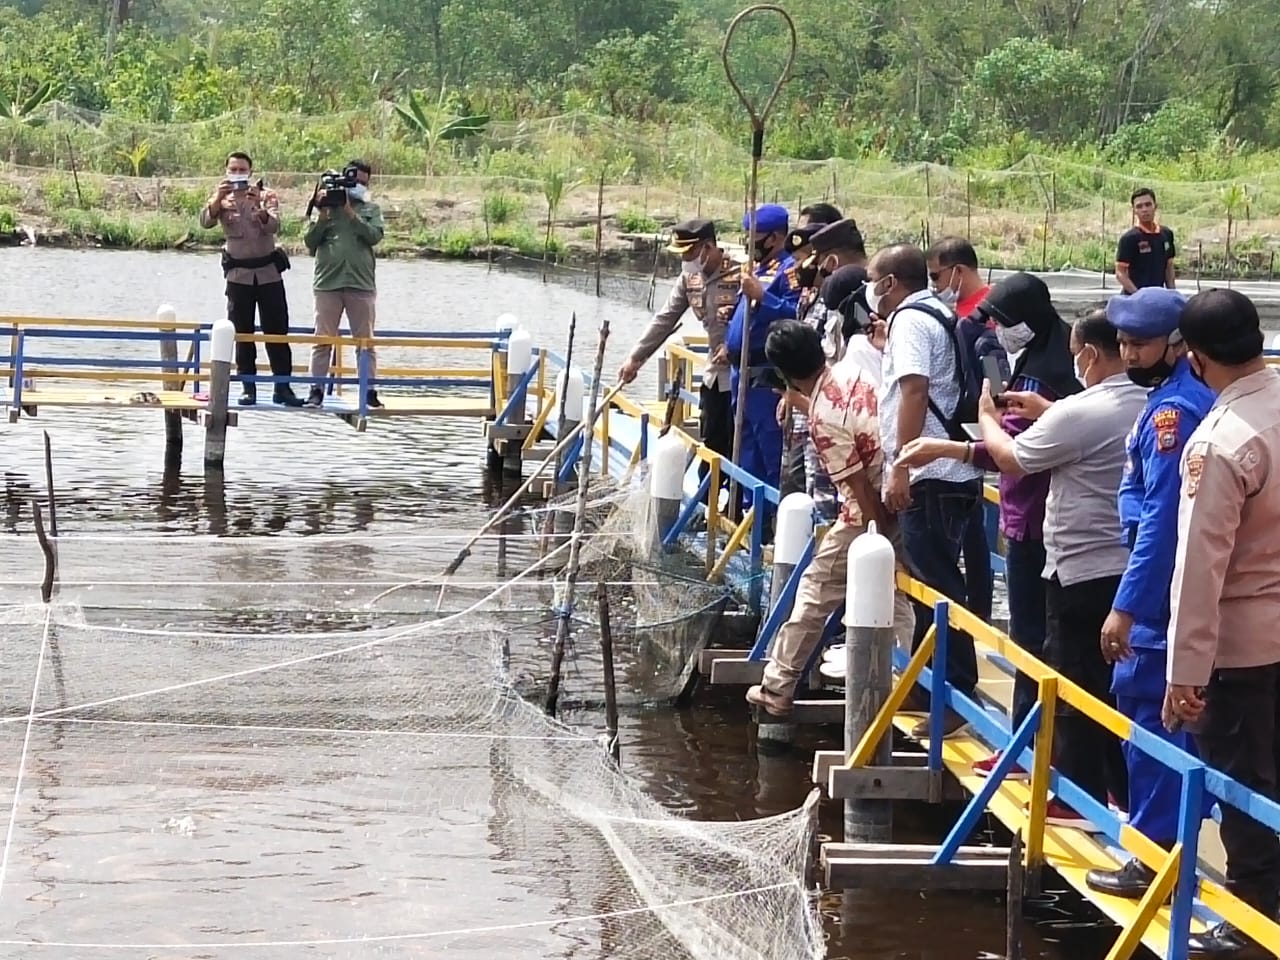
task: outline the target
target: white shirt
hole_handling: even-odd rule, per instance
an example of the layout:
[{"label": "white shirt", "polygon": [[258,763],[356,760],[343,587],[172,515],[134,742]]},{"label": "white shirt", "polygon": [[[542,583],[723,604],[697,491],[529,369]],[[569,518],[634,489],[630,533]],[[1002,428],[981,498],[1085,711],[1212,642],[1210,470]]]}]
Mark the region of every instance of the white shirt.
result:
[{"label": "white shirt", "polygon": [[883,353],[874,346],[866,335],[858,334],[850,338],[843,357],[832,366],[837,369],[843,369],[847,366],[855,366],[863,378],[878,388],[882,382]]},{"label": "white shirt", "polygon": [[[934,405],[946,416],[951,417],[960,401],[960,387],[952,335],[936,318],[917,309],[912,309],[913,304],[925,305],[944,314],[950,311],[926,289],[909,295],[891,316],[882,367],[882,380],[878,391],[881,437],[886,463],[891,463],[898,455],[898,422],[902,396],[901,379],[908,376],[924,376],[928,381],[928,394]],[[980,468],[943,457],[927,466],[910,469],[909,477],[912,484],[928,478],[959,483],[982,478]],[[945,425],[927,407],[921,436],[950,440]]]}]

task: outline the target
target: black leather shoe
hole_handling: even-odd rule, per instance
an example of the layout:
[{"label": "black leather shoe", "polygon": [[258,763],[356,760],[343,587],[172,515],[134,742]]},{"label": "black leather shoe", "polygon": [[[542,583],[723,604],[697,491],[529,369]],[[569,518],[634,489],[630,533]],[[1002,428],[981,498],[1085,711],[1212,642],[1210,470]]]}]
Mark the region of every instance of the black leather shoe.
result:
[{"label": "black leather shoe", "polygon": [[318,387],[313,387],[310,391],[307,399],[303,405],[317,408],[323,405],[324,394],[322,389]]},{"label": "black leather shoe", "polygon": [[240,397],[237,402],[239,406],[251,406],[256,404],[256,390],[247,386]]},{"label": "black leather shoe", "polygon": [[1244,935],[1230,924],[1223,922],[1202,934],[1192,935],[1188,941],[1189,956],[1199,958],[1231,958],[1231,960],[1266,960],[1272,956],[1260,946]]},{"label": "black leather shoe", "polygon": [[382,408],[385,406],[379,398],[376,390],[368,390],[366,394],[366,406],[370,408]]},{"label": "black leather shoe", "polygon": [[287,407],[295,408],[303,406],[303,401],[294,394],[291,388],[287,385],[281,385],[276,387],[273,398],[274,403]]},{"label": "black leather shoe", "polygon": [[1086,876],[1086,884],[1090,889],[1107,895],[1129,899],[1140,900],[1145,894],[1155,878],[1155,872],[1146,867],[1140,860],[1133,858],[1117,870],[1090,870]]}]

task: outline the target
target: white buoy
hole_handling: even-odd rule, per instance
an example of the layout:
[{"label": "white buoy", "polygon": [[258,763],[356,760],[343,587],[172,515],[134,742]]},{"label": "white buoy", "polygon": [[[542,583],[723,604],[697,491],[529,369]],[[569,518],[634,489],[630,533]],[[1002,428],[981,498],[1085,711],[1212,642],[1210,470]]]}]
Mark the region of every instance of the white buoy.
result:
[{"label": "white buoy", "polygon": [[[171,305],[166,303],[160,305],[157,309],[156,314],[157,324],[163,329],[172,328],[177,319],[176,309]],[[229,323],[229,321],[220,321],[220,322]]]},{"label": "white buoy", "polygon": [[560,372],[557,378],[555,390],[555,405],[554,412],[558,417],[562,409],[567,423],[571,424],[580,422],[580,416],[585,409],[585,378],[581,369],[574,366]]},{"label": "white buoy", "polygon": [[530,367],[533,359],[533,342],[531,334],[524,327],[518,327],[512,331],[508,340],[508,377],[514,376],[521,379]]},{"label": "white buoy", "polygon": [[655,523],[654,535],[650,542],[654,552],[661,552],[661,544],[678,519],[682,504],[684,477],[687,467],[687,451],[683,442],[674,433],[657,439],[650,452],[649,490]]},{"label": "white buoy", "polygon": [[[865,533],[855,538],[848,551],[846,627],[845,706],[844,741],[846,760],[875,720],[891,691],[893,680],[892,663],[896,559],[891,542],[877,532],[873,521]],[[846,842],[889,842],[892,838],[892,808],[890,800],[846,800],[844,804],[844,834]],[[886,736],[879,741],[872,765],[884,766],[892,763],[892,737]]]}]

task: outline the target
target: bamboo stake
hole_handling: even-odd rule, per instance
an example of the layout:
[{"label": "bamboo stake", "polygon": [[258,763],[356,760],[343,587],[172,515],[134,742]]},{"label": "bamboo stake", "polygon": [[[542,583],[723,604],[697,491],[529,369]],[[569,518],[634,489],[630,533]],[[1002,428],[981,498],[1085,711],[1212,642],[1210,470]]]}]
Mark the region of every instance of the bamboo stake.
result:
[{"label": "bamboo stake", "polygon": [[[559,692],[564,654],[568,639],[570,619],[572,615],[574,595],[579,572],[583,534],[592,471],[591,463],[594,446],[594,435],[588,432],[582,449],[577,500],[567,566],[563,605],[558,614],[557,630],[553,650],[551,672],[545,706],[548,715],[555,716],[558,708]],[[607,314],[601,325],[593,375],[588,414],[586,418],[594,424],[598,391],[601,380],[605,351],[609,333],[609,322]],[[605,444],[602,456],[607,459],[609,450]]]}]

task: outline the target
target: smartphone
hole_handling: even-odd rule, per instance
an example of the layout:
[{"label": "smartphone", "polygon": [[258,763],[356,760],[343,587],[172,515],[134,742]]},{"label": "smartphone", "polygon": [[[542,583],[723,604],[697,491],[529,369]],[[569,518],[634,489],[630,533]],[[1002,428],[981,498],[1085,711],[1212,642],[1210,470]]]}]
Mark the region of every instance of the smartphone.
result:
[{"label": "smartphone", "polygon": [[991,396],[998,404],[1001,400],[1001,395],[1004,389],[1003,374],[998,358],[993,355],[986,355],[982,360],[984,375]]}]

